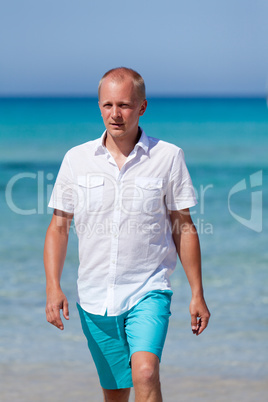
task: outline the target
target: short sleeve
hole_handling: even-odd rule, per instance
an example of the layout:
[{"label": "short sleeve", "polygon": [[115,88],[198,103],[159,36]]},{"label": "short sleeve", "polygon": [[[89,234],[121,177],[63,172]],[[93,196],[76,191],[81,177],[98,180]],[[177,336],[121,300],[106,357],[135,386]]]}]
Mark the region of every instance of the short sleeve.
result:
[{"label": "short sleeve", "polygon": [[74,213],[74,187],[73,176],[69,160],[68,151],[63,160],[59,171],[57,177],[52,193],[48,206],[52,208],[60,210],[69,213]]},{"label": "short sleeve", "polygon": [[182,149],[178,148],[178,152],[174,158],[169,180],[167,193],[166,198],[166,205],[169,210],[179,210],[192,207],[196,205],[197,201],[195,196],[195,192],[193,187],[191,178],[186,165]]}]

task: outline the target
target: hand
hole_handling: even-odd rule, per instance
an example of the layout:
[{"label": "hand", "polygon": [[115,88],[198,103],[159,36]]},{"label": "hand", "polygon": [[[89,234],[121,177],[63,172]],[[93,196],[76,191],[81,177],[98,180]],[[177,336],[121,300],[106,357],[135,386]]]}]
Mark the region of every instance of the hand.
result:
[{"label": "hand", "polygon": [[64,318],[69,321],[69,315],[68,302],[66,297],[60,288],[56,290],[48,291],[47,294],[46,313],[47,321],[58,328],[62,330],[64,329],[64,326],[60,316],[60,311],[62,308]]},{"label": "hand", "polygon": [[200,335],[204,330],[207,326],[209,321],[210,315],[210,313],[208,309],[205,301],[203,297],[193,298],[195,297],[193,297],[190,304],[191,324],[193,334]]}]

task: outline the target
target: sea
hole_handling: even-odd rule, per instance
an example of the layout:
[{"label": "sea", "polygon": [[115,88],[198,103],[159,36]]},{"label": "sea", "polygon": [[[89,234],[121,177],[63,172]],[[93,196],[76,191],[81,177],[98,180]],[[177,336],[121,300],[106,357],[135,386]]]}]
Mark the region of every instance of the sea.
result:
[{"label": "sea", "polygon": [[[175,144],[183,149],[186,161],[195,188],[198,204],[190,210],[200,238],[205,296],[211,315],[209,326],[198,338],[191,333],[189,309],[191,294],[189,285],[180,262],[171,278],[173,290],[172,314],[160,369],[181,378],[185,376],[197,377],[201,375],[220,378],[265,379],[268,375],[268,200],[268,110],[265,98],[176,98],[148,98],[148,109],[139,122],[147,134]],[[77,238],[71,230],[67,255],[61,283],[70,305],[70,320],[66,322],[64,331],[58,330],[45,320],[45,275],[43,265],[43,245],[52,212],[47,205],[63,156],[71,147],[99,137],[104,129],[96,98],[2,98],[0,102],[0,206],[1,210],[0,241],[0,364],[1,370],[25,370],[29,367],[60,367],[86,367],[95,372],[81,328],[76,307],[76,284],[78,263]]]}]

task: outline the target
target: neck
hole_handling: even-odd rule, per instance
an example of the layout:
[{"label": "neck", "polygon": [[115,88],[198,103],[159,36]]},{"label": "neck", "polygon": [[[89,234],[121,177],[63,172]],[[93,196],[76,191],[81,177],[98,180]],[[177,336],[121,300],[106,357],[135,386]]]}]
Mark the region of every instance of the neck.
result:
[{"label": "neck", "polygon": [[126,157],[129,155],[134,148],[136,144],[139,140],[141,135],[141,130],[142,129],[138,128],[137,134],[131,138],[119,137],[117,138],[112,136],[107,132],[106,138],[105,141],[105,145],[106,147],[113,156],[118,156],[122,155]]}]

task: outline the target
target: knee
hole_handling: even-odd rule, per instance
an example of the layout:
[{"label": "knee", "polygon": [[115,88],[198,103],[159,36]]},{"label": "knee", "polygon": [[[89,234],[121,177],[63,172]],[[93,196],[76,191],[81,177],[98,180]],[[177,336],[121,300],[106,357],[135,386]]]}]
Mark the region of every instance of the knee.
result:
[{"label": "knee", "polygon": [[137,366],[135,370],[132,374],[133,383],[134,387],[138,385],[150,385],[154,384],[159,381],[159,366],[155,364],[147,363],[149,362],[143,362],[138,368]]}]

